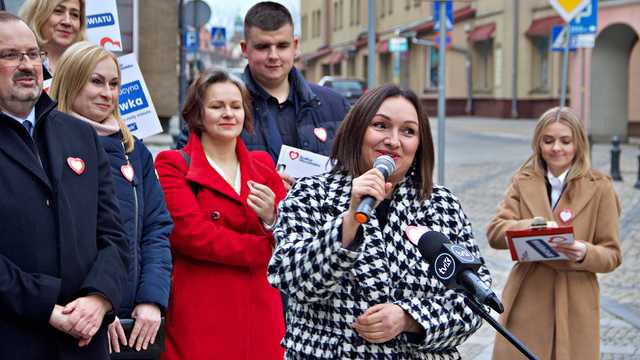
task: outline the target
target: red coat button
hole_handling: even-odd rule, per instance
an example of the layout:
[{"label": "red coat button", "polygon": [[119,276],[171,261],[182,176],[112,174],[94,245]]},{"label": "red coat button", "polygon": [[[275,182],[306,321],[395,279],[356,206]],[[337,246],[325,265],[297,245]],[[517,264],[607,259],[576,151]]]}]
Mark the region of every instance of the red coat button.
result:
[{"label": "red coat button", "polygon": [[213,211],[210,216],[212,221],[213,219],[214,221],[220,219],[220,215],[221,216],[219,211]]}]

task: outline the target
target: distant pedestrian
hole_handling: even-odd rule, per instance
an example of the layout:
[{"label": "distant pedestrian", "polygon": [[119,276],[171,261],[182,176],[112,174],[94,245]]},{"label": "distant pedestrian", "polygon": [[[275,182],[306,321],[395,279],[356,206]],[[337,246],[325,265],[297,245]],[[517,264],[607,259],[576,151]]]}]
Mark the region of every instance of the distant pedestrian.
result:
[{"label": "distant pedestrian", "polygon": [[276,207],[285,194],[283,183],[276,171],[273,161],[265,151],[248,151],[240,135],[243,130],[251,133],[252,123],[249,94],[240,82],[229,77],[225,72],[217,71],[202,74],[189,88],[182,114],[190,129],[189,141],[183,150],[162,151],[157,157],[156,166],[175,227],[171,237],[174,265],[171,299],[167,317],[166,348],[164,360],[201,359],[242,359],[281,360],[284,352],[279,343],[284,334],[284,323],[279,293],[267,283],[266,270],[274,245],[271,227],[274,223]]},{"label": "distant pedestrian", "polygon": [[[622,264],[618,237],[619,201],[609,177],[591,168],[589,160],[589,145],[583,125],[574,111],[566,107],[546,111],[538,121],[531,144],[533,153],[514,176],[503,201],[487,229],[487,237],[491,246],[497,249],[507,249],[505,230],[530,228],[534,217],[542,217],[552,225],[573,226],[575,242],[571,244],[553,244],[555,250],[566,255],[569,261],[515,262],[502,295],[505,309],[500,321],[535,354],[541,359],[600,359],[599,287],[596,274],[610,272]],[[500,335],[497,335],[492,359],[500,360],[525,359],[517,350]]]},{"label": "distant pedestrian", "polygon": [[19,11],[20,15],[33,31],[40,46],[48,54],[44,63],[45,80],[51,77],[55,72],[57,68],[58,62],[65,50],[74,43],[80,41],[85,40],[85,31],[86,27],[85,14],[85,0],[26,0]]},{"label": "distant pedestrian", "polygon": [[126,282],[127,255],[124,231],[118,216],[118,208],[108,160],[95,132],[89,125],[57,110],[56,105],[42,90],[42,63],[44,54],[38,46],[35,35],[23,21],[11,14],[0,11],[0,169],[0,219],[0,359],[39,360],[44,359],[77,360],[85,359],[108,360],[107,327],[114,319],[114,310],[118,308]]},{"label": "distant pedestrian", "polygon": [[[109,326],[110,348],[113,352],[119,352],[122,344],[138,351],[145,350],[154,343],[161,324],[161,316],[168,306],[171,272],[171,257],[168,238],[172,228],[172,221],[165,204],[164,196],[156,175],[152,155],[143,143],[132,135],[120,117],[118,109],[118,99],[121,82],[121,75],[117,59],[113,54],[101,47],[86,41],[82,41],[73,45],[65,52],[60,60],[57,73],[52,83],[50,93],[58,102],[58,109],[84,121],[95,129],[108,156],[120,210],[119,214],[126,231],[128,253],[130,257],[126,287],[115,321]],[[123,319],[134,320],[133,326],[127,339],[121,323]],[[144,359],[143,354],[122,354],[117,359]],[[150,360],[153,354],[148,354]]]}]

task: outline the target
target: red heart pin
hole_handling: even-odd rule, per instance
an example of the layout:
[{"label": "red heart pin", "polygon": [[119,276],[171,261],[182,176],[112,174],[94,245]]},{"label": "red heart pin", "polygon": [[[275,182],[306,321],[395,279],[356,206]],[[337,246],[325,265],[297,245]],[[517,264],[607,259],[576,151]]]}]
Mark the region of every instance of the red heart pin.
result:
[{"label": "red heart pin", "polygon": [[299,157],[299,153],[295,151],[290,151],[289,154],[289,158],[290,156],[291,160],[295,160]]},{"label": "red heart pin", "polygon": [[80,158],[72,157],[68,157],[67,159],[67,163],[72,170],[73,171],[78,175],[81,175],[85,170],[85,165],[84,161]]},{"label": "red heart pin", "polygon": [[325,128],[315,128],[314,130],[314,134],[315,134],[317,138],[323,142],[326,142],[327,138],[327,133]]},{"label": "red heart pin", "polygon": [[125,179],[126,179],[130,182],[132,182],[134,178],[134,170],[130,163],[126,163],[128,164],[121,166],[121,172]]},{"label": "red heart pin", "polygon": [[561,220],[564,224],[568,224],[572,221],[575,216],[574,212],[571,209],[567,208],[560,212],[559,216]]}]

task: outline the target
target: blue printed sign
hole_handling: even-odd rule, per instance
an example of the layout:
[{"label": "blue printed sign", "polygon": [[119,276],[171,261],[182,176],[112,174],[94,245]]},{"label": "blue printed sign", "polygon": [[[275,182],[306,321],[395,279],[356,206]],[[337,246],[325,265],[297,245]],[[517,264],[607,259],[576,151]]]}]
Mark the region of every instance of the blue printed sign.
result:
[{"label": "blue printed sign", "polygon": [[[552,29],[551,50],[557,52],[561,52],[565,50],[566,44],[566,36],[565,34],[566,30],[566,26],[553,26]],[[575,40],[577,39],[573,36],[570,36],[569,43],[569,51],[575,51],[576,49]]]},{"label": "blue printed sign", "polygon": [[588,5],[573,18],[570,23],[570,35],[597,34],[597,23],[598,7],[597,0],[592,0],[590,4]]},{"label": "blue printed sign", "polygon": [[115,24],[115,20],[113,14],[109,13],[103,13],[101,14],[91,15],[87,17],[86,23],[88,29],[106,26],[110,26]]},{"label": "blue printed sign", "polygon": [[438,1],[434,1],[433,16],[434,30],[439,32],[440,26],[440,2],[445,1],[446,25],[445,23],[446,31],[453,31],[453,24],[454,18],[453,20],[452,0],[436,0]]},{"label": "blue printed sign", "polygon": [[223,27],[212,27],[211,30],[211,42],[212,46],[217,47],[224,47],[226,44],[226,29]]},{"label": "blue printed sign", "polygon": [[119,108],[121,115],[125,115],[132,112],[141,110],[147,108],[149,105],[142,87],[139,81],[137,80],[123,85],[119,97]]},{"label": "blue printed sign", "polygon": [[186,50],[190,53],[194,53],[198,51],[199,45],[199,39],[198,32],[194,30],[187,30],[184,34],[184,45]]}]

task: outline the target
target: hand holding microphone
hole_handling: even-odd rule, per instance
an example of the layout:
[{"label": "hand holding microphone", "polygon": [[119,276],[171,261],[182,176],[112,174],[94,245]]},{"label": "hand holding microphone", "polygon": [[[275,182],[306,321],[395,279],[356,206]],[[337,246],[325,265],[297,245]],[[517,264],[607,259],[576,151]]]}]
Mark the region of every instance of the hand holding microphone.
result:
[{"label": "hand holding microphone", "polygon": [[395,170],[396,166],[392,157],[387,155],[383,155],[376,158],[373,165],[373,168],[354,180],[352,186],[351,206],[356,203],[357,199],[361,199],[355,211],[355,219],[360,224],[365,223],[369,220],[371,213],[375,207],[376,202],[383,200],[386,195],[391,189],[392,185],[386,181]]}]

